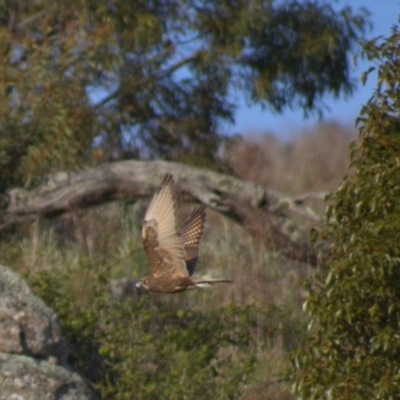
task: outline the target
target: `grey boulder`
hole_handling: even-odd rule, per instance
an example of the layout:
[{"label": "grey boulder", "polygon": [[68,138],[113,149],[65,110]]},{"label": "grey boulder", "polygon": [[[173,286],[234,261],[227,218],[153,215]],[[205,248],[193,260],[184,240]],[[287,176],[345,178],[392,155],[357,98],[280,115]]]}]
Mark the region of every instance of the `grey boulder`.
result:
[{"label": "grey boulder", "polygon": [[0,400],[93,400],[98,399],[91,389],[82,379],[79,375],[64,367],[56,365],[46,360],[39,360],[23,355],[12,355],[4,353],[0,353]]},{"label": "grey boulder", "polygon": [[37,296],[32,291],[26,282],[19,274],[7,267],[0,265],[0,352],[23,354],[44,357],[55,357],[62,363],[66,361],[68,353],[68,348],[66,343],[61,334],[61,330],[57,316],[53,310],[49,307]]},{"label": "grey boulder", "polygon": [[54,311],[43,302],[31,289],[22,277],[10,268],[0,265],[0,400],[94,400],[98,399],[95,393],[83,379],[69,368],[67,363],[68,347],[62,336],[57,316]]}]

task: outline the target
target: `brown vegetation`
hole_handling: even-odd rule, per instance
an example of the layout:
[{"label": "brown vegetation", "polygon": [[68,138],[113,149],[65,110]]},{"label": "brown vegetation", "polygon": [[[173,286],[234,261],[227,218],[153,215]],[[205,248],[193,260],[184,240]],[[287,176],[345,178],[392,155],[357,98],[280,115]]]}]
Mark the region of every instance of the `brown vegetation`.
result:
[{"label": "brown vegetation", "polygon": [[289,142],[282,142],[277,137],[270,135],[239,141],[233,146],[229,158],[230,164],[237,176],[255,182],[272,189],[289,194],[299,194],[317,191],[333,191],[342,179],[349,171],[349,157],[348,146],[350,142],[356,138],[354,129],[344,127],[335,122],[320,123],[312,130],[304,131]]},{"label": "brown vegetation", "polygon": [[[259,317],[253,333],[256,369],[250,385],[244,392],[242,400],[273,398],[283,400],[292,399],[289,384],[285,376],[285,358],[297,340],[297,334],[305,322],[301,310],[302,299],[301,280],[308,270],[307,265],[285,258],[281,252],[269,252],[239,225],[213,211],[208,210],[206,228],[200,254],[199,273],[212,277],[225,276],[235,280],[232,286],[175,295],[151,295],[153,303],[168,304],[171,309],[187,309],[210,310],[233,303],[237,305],[254,304],[260,305],[266,312]],[[139,277],[148,270],[145,254],[139,246],[141,222],[146,205],[140,201],[129,205],[122,202],[114,202],[83,211],[75,211],[48,221],[37,220],[30,225],[29,234],[19,237],[15,236],[1,243],[0,262],[11,266],[28,276],[47,269],[55,270],[72,269],[86,259],[99,271],[106,271],[109,278]],[[269,136],[258,139],[261,144],[257,145],[247,140],[238,144],[231,150],[230,160],[236,174],[245,179],[252,180],[277,190],[298,193],[333,190],[346,172],[348,153],[347,145],[353,136],[335,124],[319,125],[314,132],[307,132],[288,143],[282,143]],[[77,269],[75,279],[69,283],[71,292],[78,298],[86,298],[91,282],[91,273]]]}]

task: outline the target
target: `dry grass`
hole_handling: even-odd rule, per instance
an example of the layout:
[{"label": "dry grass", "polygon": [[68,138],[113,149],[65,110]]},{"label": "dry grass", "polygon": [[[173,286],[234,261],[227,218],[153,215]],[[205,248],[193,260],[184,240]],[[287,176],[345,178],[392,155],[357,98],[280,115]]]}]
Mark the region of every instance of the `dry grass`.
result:
[{"label": "dry grass", "polygon": [[[156,302],[167,302],[171,308],[187,307],[205,310],[233,303],[241,305],[256,304],[266,311],[265,315],[260,317],[255,332],[255,341],[258,361],[253,383],[245,392],[242,400],[259,399],[270,399],[285,400],[293,399],[288,382],[280,382],[280,377],[285,369],[285,357],[297,339],[296,332],[305,322],[301,310],[302,298],[301,279],[307,272],[307,266],[287,259],[277,253],[271,253],[254,241],[241,227],[209,210],[197,274],[234,279],[233,285],[217,285],[211,290],[200,290],[173,295],[151,294]],[[147,269],[147,261],[144,252],[140,247],[140,226],[145,207],[142,203],[127,205],[120,203],[111,203],[83,212],[77,212],[60,217],[50,222],[37,221],[27,228],[27,232],[0,244],[0,262],[28,275],[47,269],[79,268],[85,259],[100,271],[107,271],[109,278],[130,277],[140,277]],[[355,137],[335,124],[319,125],[314,132],[306,132],[291,143],[281,143],[268,135],[257,142],[244,141],[234,146],[229,156],[232,167],[237,175],[283,192],[292,193],[333,190],[347,172],[348,160],[348,142]],[[71,290],[77,297],[85,297],[91,274],[83,270],[76,281],[71,284]]]},{"label": "dry grass", "polygon": [[[240,226],[213,212],[208,212],[208,219],[202,243],[198,274],[213,277],[226,277],[234,280],[233,285],[219,285],[209,289],[185,292],[174,295],[150,294],[154,303],[165,302],[171,310],[186,309],[198,309],[204,311],[225,306],[232,303],[237,305],[258,304],[266,313],[260,316],[254,331],[254,340],[258,362],[253,384],[242,399],[252,399],[255,392],[259,393],[276,392],[276,385],[284,395],[275,399],[291,398],[288,383],[265,386],[265,382],[275,381],[285,369],[285,357],[296,339],[296,330],[300,320],[300,311],[302,300],[300,290],[300,278],[306,271],[306,266],[294,263],[277,254],[269,252],[253,240]],[[76,298],[84,300],[91,284],[90,270],[82,269],[82,264],[94,265],[99,271],[106,271],[110,279],[129,276],[141,277],[148,267],[144,252],[138,245],[141,218],[137,212],[137,207],[114,203],[88,210],[85,214],[72,214],[61,217],[49,223],[45,221],[33,223],[29,234],[8,247],[18,246],[13,252],[2,248],[0,262],[11,266],[23,274],[32,275],[42,270],[55,269],[62,271],[67,269],[75,274],[73,280],[66,282],[68,289]]]}]

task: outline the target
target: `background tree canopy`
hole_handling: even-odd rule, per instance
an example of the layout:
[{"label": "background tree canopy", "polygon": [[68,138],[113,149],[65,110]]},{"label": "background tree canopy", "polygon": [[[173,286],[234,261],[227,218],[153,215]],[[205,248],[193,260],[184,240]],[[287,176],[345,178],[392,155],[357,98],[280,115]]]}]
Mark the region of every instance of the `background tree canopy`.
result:
[{"label": "background tree canopy", "polygon": [[38,179],[45,174],[58,169],[70,169],[80,165],[116,159],[158,157],[211,166],[221,145],[224,122],[233,122],[237,90],[246,95],[249,102],[258,103],[279,112],[286,106],[301,107],[305,112],[322,109],[322,95],[328,92],[335,96],[351,93],[354,87],[350,74],[349,57],[364,31],[366,22],[365,13],[355,14],[348,7],[337,13],[328,2],[296,1],[275,2],[266,0],[212,1],[186,1],[166,0],[144,1],[46,1],[0,1],[0,163],[2,170],[0,189]]}]

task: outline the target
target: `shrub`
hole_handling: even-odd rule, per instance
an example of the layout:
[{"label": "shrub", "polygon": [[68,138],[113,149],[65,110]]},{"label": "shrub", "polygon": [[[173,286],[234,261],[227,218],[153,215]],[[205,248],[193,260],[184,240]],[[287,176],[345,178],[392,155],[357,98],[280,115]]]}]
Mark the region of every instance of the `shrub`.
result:
[{"label": "shrub", "polygon": [[332,242],[331,256],[326,270],[317,274],[307,284],[308,298],[304,306],[311,316],[311,321],[306,338],[293,357],[293,376],[296,391],[305,399],[392,399],[400,397],[400,338],[399,334],[400,316],[400,134],[399,112],[400,106],[400,32],[394,27],[391,36],[385,39],[377,39],[367,43],[364,48],[369,60],[379,60],[378,86],[369,102],[363,107],[358,122],[361,126],[359,143],[352,146],[352,163],[356,171],[354,175],[345,179],[333,197],[334,205],[328,208],[328,226],[318,234],[321,239],[329,238]]},{"label": "shrub", "polygon": [[67,271],[61,274],[54,271],[42,271],[32,277],[32,284],[36,291],[58,314],[67,340],[71,347],[70,361],[74,368],[93,383],[103,399],[182,399],[186,398],[207,399],[233,399],[238,397],[252,373],[255,360],[252,342],[252,329],[255,324],[257,312],[254,306],[245,307],[229,306],[206,312],[182,308],[174,309],[160,301],[156,303],[151,295],[138,296],[124,300],[112,298],[109,293],[105,276],[87,268],[91,283],[84,297],[79,299],[68,290],[68,280],[80,279],[76,271]]}]

